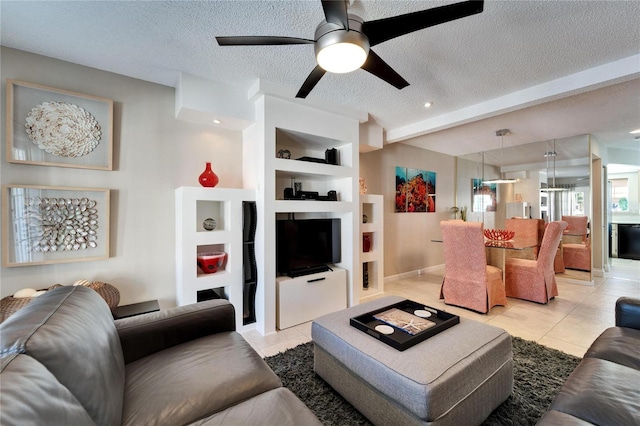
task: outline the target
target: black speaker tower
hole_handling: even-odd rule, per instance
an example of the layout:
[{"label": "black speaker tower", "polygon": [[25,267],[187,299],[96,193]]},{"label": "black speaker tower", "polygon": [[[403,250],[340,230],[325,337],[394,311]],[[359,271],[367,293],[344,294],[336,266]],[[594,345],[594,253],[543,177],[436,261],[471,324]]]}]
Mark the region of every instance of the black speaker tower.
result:
[{"label": "black speaker tower", "polygon": [[255,237],[257,222],[257,208],[255,202],[244,201],[243,204],[243,325],[250,324],[256,322],[255,298],[257,283],[257,270],[255,252]]}]

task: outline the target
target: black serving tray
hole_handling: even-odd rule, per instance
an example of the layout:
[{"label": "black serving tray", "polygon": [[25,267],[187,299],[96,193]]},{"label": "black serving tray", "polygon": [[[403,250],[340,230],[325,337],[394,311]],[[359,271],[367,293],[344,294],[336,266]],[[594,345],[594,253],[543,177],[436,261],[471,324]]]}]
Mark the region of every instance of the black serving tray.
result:
[{"label": "black serving tray", "polygon": [[[447,329],[459,323],[460,319],[459,316],[443,311],[409,300],[405,300],[394,304],[371,311],[367,313],[350,319],[350,325],[366,333],[401,352]],[[374,315],[393,308],[396,308],[412,314],[416,310],[428,310],[432,315],[426,319],[437,324],[428,329],[413,335],[399,328],[393,327],[394,331],[392,334],[384,334],[374,330],[377,325],[390,325],[373,317]]]}]

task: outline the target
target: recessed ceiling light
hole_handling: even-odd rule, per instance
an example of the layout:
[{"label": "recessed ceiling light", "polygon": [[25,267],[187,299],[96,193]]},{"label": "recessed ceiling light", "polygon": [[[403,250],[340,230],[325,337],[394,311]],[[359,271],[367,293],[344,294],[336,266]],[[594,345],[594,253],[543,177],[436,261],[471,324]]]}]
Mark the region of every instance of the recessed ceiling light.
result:
[{"label": "recessed ceiling light", "polygon": [[433,106],[433,102],[426,102],[424,105],[425,108],[429,108]]},{"label": "recessed ceiling light", "polygon": [[214,119],[213,122],[215,124],[221,124],[221,120],[217,119]]},{"label": "recessed ceiling light", "polygon": [[640,129],[637,129],[630,132],[632,134],[640,134]]}]

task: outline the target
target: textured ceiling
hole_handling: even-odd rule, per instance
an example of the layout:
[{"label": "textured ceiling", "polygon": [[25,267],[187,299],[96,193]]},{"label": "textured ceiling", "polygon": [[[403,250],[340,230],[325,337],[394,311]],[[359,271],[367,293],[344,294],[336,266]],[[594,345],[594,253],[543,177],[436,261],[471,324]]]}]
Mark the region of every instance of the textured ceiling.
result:
[{"label": "textured ceiling", "polygon": [[[495,129],[507,127],[512,129],[512,145],[593,132],[601,142],[636,147],[640,144],[627,132],[640,126],[640,1],[486,1],[483,13],[429,28],[380,44],[373,49],[411,84],[401,92],[361,69],[349,74],[326,74],[307,99],[334,102],[367,112],[391,134],[400,134],[397,140],[407,141],[401,130],[419,123],[416,134],[425,135],[408,142],[417,146],[455,155],[497,147]],[[320,1],[15,1],[1,0],[0,9],[2,45],[175,87],[180,71],[223,83],[247,88],[259,78],[285,87],[292,98],[315,64],[312,45],[240,47],[219,47],[213,37],[227,35],[280,35],[312,39],[316,26],[324,18]],[[439,119],[498,98],[504,100],[515,93],[562,78],[628,58],[632,65],[618,75],[611,66],[600,84],[578,83],[573,91],[550,97],[545,93],[528,100],[478,112],[459,121]],[[448,1],[354,1],[350,1],[350,11],[368,21],[452,3]],[[424,101],[434,101],[431,109],[423,108]],[[598,95],[583,93],[599,87]],[[429,120],[441,123],[436,126],[429,125]],[[572,115],[562,114],[566,108]]]}]

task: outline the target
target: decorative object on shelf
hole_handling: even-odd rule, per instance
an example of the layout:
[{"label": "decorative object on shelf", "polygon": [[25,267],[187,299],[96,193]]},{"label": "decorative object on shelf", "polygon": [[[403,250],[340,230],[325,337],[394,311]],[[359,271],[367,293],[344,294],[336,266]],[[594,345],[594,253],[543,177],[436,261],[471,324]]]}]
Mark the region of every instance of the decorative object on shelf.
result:
[{"label": "decorative object on shelf", "polygon": [[7,250],[3,251],[3,266],[8,267],[107,259],[109,255],[109,214],[110,190],[99,188],[74,188],[27,185],[4,185],[2,189],[3,211],[3,228],[2,237]]},{"label": "decorative object on shelf", "polygon": [[436,204],[436,172],[426,171],[402,167],[396,167],[395,184],[396,191],[395,200],[395,212],[435,212]]},{"label": "decorative object on shelf", "polygon": [[368,221],[368,216],[365,214],[363,214],[362,221],[362,223],[367,223]]},{"label": "decorative object on shelf", "polygon": [[325,159],[328,165],[329,164],[334,165],[338,165],[338,153],[337,149],[333,148],[325,150]]},{"label": "decorative object on shelf", "polygon": [[294,182],[294,195],[298,196],[302,190],[302,182]]},{"label": "decorative object on shelf", "polygon": [[279,158],[286,159],[290,159],[291,157],[291,153],[289,150],[285,149],[280,149],[277,154],[278,159]]},{"label": "decorative object on shelf", "polygon": [[218,184],[219,180],[218,176],[214,173],[211,167],[211,163],[206,161],[206,166],[204,171],[199,177],[200,184],[204,187],[214,187]]},{"label": "decorative object on shelf", "polygon": [[499,241],[509,241],[515,236],[515,232],[510,230],[490,229],[484,229],[484,236],[490,240]]},{"label": "decorative object on shelf", "polygon": [[363,252],[371,252],[372,240],[373,239],[372,234],[368,233],[364,233],[363,236]]},{"label": "decorative object on shelf", "polygon": [[203,228],[208,231],[214,230],[216,228],[217,224],[214,218],[206,218],[203,222]]},{"label": "decorative object on shelf", "polygon": [[222,267],[226,259],[226,252],[207,252],[205,253],[199,253],[197,256],[197,265],[203,272],[207,274],[212,273],[216,273],[218,269]]},{"label": "decorative object on shelf", "polygon": [[362,194],[366,194],[367,192],[367,188],[366,184],[365,179],[361,178],[359,178],[359,193]]},{"label": "decorative object on shelf", "polygon": [[18,163],[103,170],[112,170],[113,120],[113,100],[47,87],[42,85],[7,79],[7,97],[8,115],[7,142],[8,162]]},{"label": "decorative object on shelf", "polygon": [[368,263],[364,262],[366,263],[361,264],[363,265],[363,289],[367,290],[369,287],[369,272]]}]

